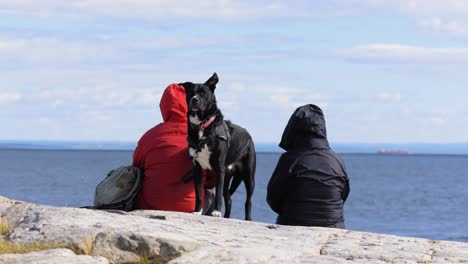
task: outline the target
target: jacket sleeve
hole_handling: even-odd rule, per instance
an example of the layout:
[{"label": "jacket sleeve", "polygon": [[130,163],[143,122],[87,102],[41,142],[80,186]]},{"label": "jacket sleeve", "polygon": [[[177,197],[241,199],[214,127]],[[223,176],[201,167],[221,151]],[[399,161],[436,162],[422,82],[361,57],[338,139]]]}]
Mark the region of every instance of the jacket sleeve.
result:
[{"label": "jacket sleeve", "polygon": [[279,214],[281,213],[281,205],[284,199],[286,193],[287,187],[286,187],[288,176],[288,168],[286,160],[283,153],[276,167],[268,184],[267,191],[267,202],[273,211]]},{"label": "jacket sleeve", "polygon": [[345,200],[346,201],[350,191],[349,179],[346,175],[346,180],[344,188],[341,196],[344,204]]},{"label": "jacket sleeve", "polygon": [[346,201],[350,191],[349,178],[347,174],[346,168],[342,159],[340,158],[339,160],[341,168],[342,168],[345,178],[345,184],[342,192],[341,197],[343,201],[343,203]]}]

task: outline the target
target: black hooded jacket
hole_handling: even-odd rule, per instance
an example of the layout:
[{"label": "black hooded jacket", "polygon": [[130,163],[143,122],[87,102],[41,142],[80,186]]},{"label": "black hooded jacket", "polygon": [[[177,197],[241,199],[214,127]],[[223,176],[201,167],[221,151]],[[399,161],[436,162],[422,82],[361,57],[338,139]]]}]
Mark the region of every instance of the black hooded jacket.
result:
[{"label": "black hooded jacket", "polygon": [[314,105],[310,104],[299,107],[292,115],[285,129],[279,146],[287,151],[280,158],[268,185],[267,201],[270,206],[278,215],[278,224],[311,226],[344,227],[343,206],[349,193],[349,180],[342,160],[328,145],[324,115],[321,109]]}]

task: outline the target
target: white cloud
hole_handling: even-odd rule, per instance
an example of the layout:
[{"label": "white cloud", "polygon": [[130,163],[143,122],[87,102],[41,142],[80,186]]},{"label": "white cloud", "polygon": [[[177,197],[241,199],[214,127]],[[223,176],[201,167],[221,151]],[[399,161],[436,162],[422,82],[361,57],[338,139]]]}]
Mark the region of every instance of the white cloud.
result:
[{"label": "white cloud", "polygon": [[395,8],[408,16],[416,18],[417,24],[421,27],[439,33],[460,37],[468,37],[468,30],[465,29],[468,27],[468,0],[368,0],[368,3],[374,6],[378,6],[386,8],[390,7]]},{"label": "white cloud", "polygon": [[40,118],[36,118],[35,121],[41,123],[47,124],[47,123],[51,122],[50,118],[46,117],[38,117]]},{"label": "white cloud", "polygon": [[14,103],[22,99],[23,97],[23,95],[19,93],[15,92],[0,92],[0,103]]},{"label": "white cloud", "polygon": [[9,0],[0,0],[0,13],[11,14],[29,15],[43,17],[66,17],[79,18],[85,16],[99,16],[122,17],[153,19],[182,17],[189,18],[218,19],[232,19],[277,16],[283,16],[300,12],[300,10],[291,10],[287,4],[276,2],[267,2],[263,1],[259,3],[244,0],[240,1],[228,0],[201,0],[197,1],[185,0],[174,1],[168,0],[79,0],[72,1],[54,0],[35,1]]},{"label": "white cloud", "polygon": [[397,44],[370,44],[366,45],[361,45],[348,49],[338,50],[337,55],[348,60],[367,63],[367,62],[402,63],[449,63],[468,63],[468,48],[431,48]]},{"label": "white cloud", "polygon": [[433,18],[420,21],[419,24],[421,27],[429,29],[436,32],[442,32],[454,36],[464,37],[468,37],[468,21],[463,21],[447,20],[437,17],[433,17]]},{"label": "white cloud", "polygon": [[[27,66],[32,66],[37,70],[37,66],[44,67],[60,68],[64,66],[70,66],[84,68],[89,68],[97,65],[104,67],[109,65],[135,71],[156,70],[164,65],[174,67],[174,56],[153,56],[151,52],[170,53],[178,51],[182,51],[185,57],[192,56],[189,51],[202,47],[222,47],[236,54],[240,52],[232,44],[243,42],[242,37],[238,38],[231,37],[223,38],[210,38],[206,35],[168,35],[162,38],[160,36],[117,38],[103,41],[98,38],[91,38],[71,39],[47,36],[35,37],[20,37],[11,35],[0,35],[0,66],[17,68]],[[200,65],[192,60],[185,60],[184,65]],[[250,58],[254,59],[254,54],[249,54]]]},{"label": "white cloud", "polygon": [[225,42],[227,43],[231,43],[239,40],[226,40],[215,38],[208,38],[201,36],[167,36],[163,38],[154,39],[144,39],[132,40],[132,42],[128,43],[127,47],[139,50],[152,49],[176,49],[186,47],[191,47],[213,45],[219,45]]},{"label": "white cloud", "polygon": [[244,92],[248,90],[248,88],[245,84],[236,82],[234,83],[232,83],[228,88],[234,91],[239,92]]},{"label": "white cloud", "polygon": [[282,108],[286,110],[291,111],[300,106],[307,104],[315,104],[325,109],[328,105],[328,101],[330,98],[321,94],[311,94],[311,92],[305,89],[288,87],[279,87],[277,88],[270,88],[268,91],[269,95],[269,102],[265,105],[270,108]]},{"label": "white cloud", "polygon": [[448,120],[446,119],[448,118],[442,117],[431,117],[427,120],[429,121],[431,125],[440,126],[442,126],[446,124]]},{"label": "white cloud", "polygon": [[231,113],[239,111],[240,107],[240,103],[236,100],[233,99],[229,100],[223,100],[218,102],[219,107],[224,111]]},{"label": "white cloud", "polygon": [[391,7],[395,7],[408,14],[416,16],[430,16],[435,14],[452,15],[450,16],[460,15],[464,15],[468,14],[468,0],[368,0],[368,3],[373,6]]},{"label": "white cloud", "polygon": [[372,99],[387,103],[393,103],[400,102],[401,100],[401,94],[398,92],[393,93],[391,92],[385,92],[378,94],[374,97]]},{"label": "white cloud", "polygon": [[113,114],[104,112],[105,111],[96,111],[90,110],[92,111],[84,111],[79,113],[79,117],[81,121],[108,121],[112,120],[113,116]]},{"label": "white cloud", "polygon": [[82,63],[86,61],[94,60],[97,58],[101,60],[110,59],[118,56],[110,46],[97,43],[88,43],[81,41],[65,41],[60,39],[43,37],[23,38],[12,38],[0,37],[0,58],[4,63],[1,64],[8,66],[17,65],[16,63],[49,64],[54,65],[61,64]]},{"label": "white cloud", "polygon": [[83,88],[78,88],[80,89],[60,89],[42,90],[31,94],[31,98],[36,98],[42,100],[50,101],[67,100],[73,99],[87,95],[87,94],[91,92],[87,89]]},{"label": "white cloud", "polygon": [[36,92],[32,92],[28,97],[34,104],[45,105],[49,105],[54,107],[65,106],[69,108],[75,107],[84,110],[106,108],[138,107],[153,106],[158,105],[162,94],[162,89],[140,88],[134,88],[130,89],[122,88],[116,88],[114,85],[110,84],[105,87],[96,87],[73,89],[54,89],[44,90]]},{"label": "white cloud", "polygon": [[270,97],[270,102],[269,106],[278,107],[282,107],[289,108],[297,105],[297,103],[292,101],[294,100],[292,98],[290,95],[282,93],[278,93],[276,94],[272,94]]},{"label": "white cloud", "polygon": [[226,89],[220,90],[217,96],[219,104],[222,110],[225,108],[230,111],[238,111],[240,106],[257,107],[264,109],[268,109],[272,111],[279,110],[284,111],[288,113],[293,111],[297,107],[307,104],[315,104],[321,107],[326,108],[330,99],[330,96],[322,94],[323,89],[313,90],[299,87],[287,86],[267,86],[251,83],[248,85],[243,82],[235,81],[226,85]]},{"label": "white cloud", "polygon": [[152,89],[142,89],[141,92],[140,90],[136,96],[135,95],[137,103],[142,105],[147,106],[158,105],[162,96],[162,92],[157,92]]}]

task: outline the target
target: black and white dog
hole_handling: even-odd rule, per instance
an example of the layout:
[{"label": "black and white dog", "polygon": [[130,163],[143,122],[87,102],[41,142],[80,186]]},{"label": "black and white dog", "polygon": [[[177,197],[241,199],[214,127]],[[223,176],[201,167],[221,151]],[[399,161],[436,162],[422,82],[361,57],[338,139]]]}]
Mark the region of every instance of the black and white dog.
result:
[{"label": "black and white dog", "polygon": [[254,190],[255,182],[256,156],[253,141],[249,133],[243,128],[223,119],[223,116],[217,105],[214,93],[219,78],[215,72],[212,77],[203,84],[197,84],[189,82],[179,84],[185,87],[188,110],[188,132],[189,154],[194,163],[193,175],[195,186],[196,200],[194,213],[201,214],[202,208],[201,192],[202,188],[202,169],[207,169],[213,172],[216,179],[216,189],[215,206],[212,216],[221,217],[222,196],[225,202],[225,212],[224,217],[229,218],[231,210],[231,196],[243,180],[246,188],[245,219],[251,221],[251,198]]}]

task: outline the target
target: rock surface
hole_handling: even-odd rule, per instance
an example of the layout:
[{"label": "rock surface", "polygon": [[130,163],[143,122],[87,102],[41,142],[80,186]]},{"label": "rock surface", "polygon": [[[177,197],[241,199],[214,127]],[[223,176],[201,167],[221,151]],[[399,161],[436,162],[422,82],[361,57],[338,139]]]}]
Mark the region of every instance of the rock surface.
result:
[{"label": "rock surface", "polygon": [[[129,213],[118,211],[102,211],[73,208],[60,208],[28,203],[10,203],[0,197],[0,219],[9,223],[13,228],[5,234],[5,240],[12,243],[34,243],[41,242],[71,249],[78,254],[106,257],[112,263],[138,262],[143,255],[154,262],[187,263],[468,263],[468,243],[438,241],[327,228],[282,226],[231,219],[224,219],[181,213],[157,211],[136,211]],[[96,263],[94,259],[86,263]]]},{"label": "rock surface", "polygon": [[21,254],[0,254],[0,263],[5,264],[33,263],[38,264],[80,264],[84,263],[95,264],[108,264],[109,262],[106,258],[102,257],[91,256],[81,255],[77,255],[72,251],[68,249],[53,249]]}]

